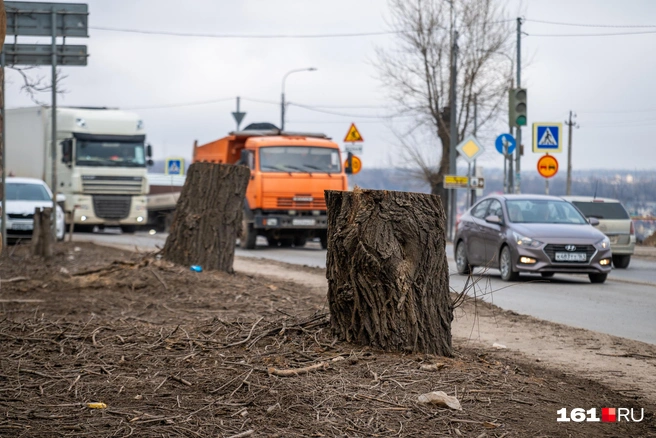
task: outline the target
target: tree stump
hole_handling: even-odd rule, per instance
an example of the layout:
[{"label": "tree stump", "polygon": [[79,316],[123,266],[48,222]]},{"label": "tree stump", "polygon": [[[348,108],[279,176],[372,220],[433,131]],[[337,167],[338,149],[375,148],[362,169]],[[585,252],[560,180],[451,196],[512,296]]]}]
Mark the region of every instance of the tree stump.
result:
[{"label": "tree stump", "polygon": [[445,214],[438,196],[426,194],[372,190],[356,190],[352,192],[325,191],[328,214],[328,234],[327,277],[329,285],[328,297],[332,330],[342,340],[392,351],[417,352],[447,356],[452,355],[451,328],[453,309],[449,293],[449,280],[445,244]]},{"label": "tree stump", "polygon": [[219,270],[232,273],[236,240],[241,233],[244,198],[251,171],[246,166],[206,163],[195,163],[190,166],[186,180],[177,203],[169,234],[163,252],[164,259],[186,266],[199,265],[205,270]]},{"label": "tree stump", "polygon": [[52,245],[54,238],[51,228],[51,218],[53,210],[52,208],[40,208],[36,207],[34,212],[32,238],[32,255],[47,258],[52,257]]}]

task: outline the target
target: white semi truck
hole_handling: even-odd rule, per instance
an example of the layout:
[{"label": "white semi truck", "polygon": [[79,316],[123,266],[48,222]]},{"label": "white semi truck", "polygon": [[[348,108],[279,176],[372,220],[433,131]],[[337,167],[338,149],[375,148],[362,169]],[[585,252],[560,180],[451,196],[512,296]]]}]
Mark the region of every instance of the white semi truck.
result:
[{"label": "white semi truck", "polygon": [[[137,114],[113,109],[101,108],[74,108],[62,107],[57,109],[56,186],[52,190],[65,195],[66,224],[75,223],[75,230],[91,229],[95,226],[120,226],[124,232],[131,232],[147,220],[147,205],[146,196],[148,192],[147,167],[151,162],[151,146],[144,143],[146,138],[143,123]],[[6,110],[6,169],[10,176],[39,178],[52,186],[51,123],[51,110],[47,107],[32,107]]]}]

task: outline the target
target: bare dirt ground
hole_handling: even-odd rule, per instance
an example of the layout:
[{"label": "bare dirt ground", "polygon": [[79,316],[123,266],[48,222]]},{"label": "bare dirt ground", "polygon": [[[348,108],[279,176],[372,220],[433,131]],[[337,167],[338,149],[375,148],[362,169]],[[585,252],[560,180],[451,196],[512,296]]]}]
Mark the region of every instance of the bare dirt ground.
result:
[{"label": "bare dirt ground", "polygon": [[[655,374],[656,353],[651,346],[610,337],[597,344],[601,335],[538,321],[484,305],[475,312],[471,301],[458,309],[454,329],[454,358],[388,353],[339,342],[331,336],[326,313],[325,286],[321,270],[293,268],[269,262],[239,259],[235,264],[238,274],[198,273],[144,255],[86,244],[58,244],[55,257],[47,262],[29,257],[25,248],[17,248],[0,266],[0,436],[199,437],[367,437],[372,436],[575,437],[656,436],[653,382],[633,373],[639,366]],[[623,407],[646,410],[641,423],[558,423],[556,410],[563,408]],[[461,400],[462,411],[418,403],[417,396],[430,391],[442,391]],[[587,354],[579,364],[567,365],[572,343]],[[592,367],[599,360],[617,361],[598,370]],[[508,350],[491,349],[493,340],[507,344]],[[279,375],[305,368],[312,370],[287,377]],[[101,403],[107,406],[99,409],[87,403]],[[436,365],[433,371],[420,368],[424,365]],[[532,344],[536,357],[525,351]]]}]

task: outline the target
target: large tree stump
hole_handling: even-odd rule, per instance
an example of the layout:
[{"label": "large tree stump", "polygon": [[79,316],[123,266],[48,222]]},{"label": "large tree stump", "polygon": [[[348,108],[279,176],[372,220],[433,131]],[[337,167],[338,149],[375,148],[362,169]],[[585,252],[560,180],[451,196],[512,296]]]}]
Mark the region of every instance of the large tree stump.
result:
[{"label": "large tree stump", "polygon": [[327,277],[329,285],[328,297],[332,330],[342,340],[392,351],[418,352],[448,356],[452,355],[451,326],[453,311],[449,293],[448,267],[445,246],[445,215],[439,197],[426,194],[372,190],[356,190],[352,192],[325,191],[328,211],[328,234]]},{"label": "large tree stump", "polygon": [[51,218],[53,209],[49,207],[47,208],[40,208],[36,207],[34,212],[32,238],[32,255],[47,258],[52,257],[52,247],[54,239],[51,228]]},{"label": "large tree stump", "polygon": [[244,198],[250,175],[248,167],[225,164],[195,163],[190,166],[186,180],[177,203],[169,235],[166,241],[163,253],[165,259],[186,266],[199,265],[205,270],[219,270],[232,273],[236,240],[241,233]]}]

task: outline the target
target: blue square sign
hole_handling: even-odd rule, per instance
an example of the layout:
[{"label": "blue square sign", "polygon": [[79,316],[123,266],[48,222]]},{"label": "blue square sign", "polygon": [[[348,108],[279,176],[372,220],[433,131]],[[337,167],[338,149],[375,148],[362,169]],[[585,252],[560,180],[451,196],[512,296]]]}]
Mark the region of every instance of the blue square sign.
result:
[{"label": "blue square sign", "polygon": [[542,153],[551,153],[562,152],[562,123],[533,123],[533,152]]},{"label": "blue square sign", "polygon": [[166,161],[165,173],[168,175],[184,175],[184,159],[180,158],[168,158]]}]

